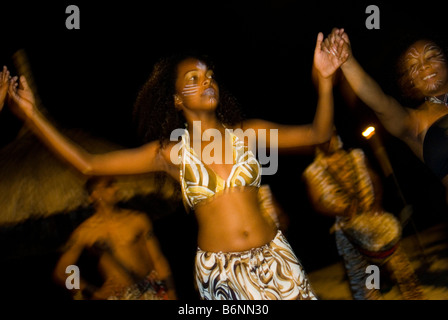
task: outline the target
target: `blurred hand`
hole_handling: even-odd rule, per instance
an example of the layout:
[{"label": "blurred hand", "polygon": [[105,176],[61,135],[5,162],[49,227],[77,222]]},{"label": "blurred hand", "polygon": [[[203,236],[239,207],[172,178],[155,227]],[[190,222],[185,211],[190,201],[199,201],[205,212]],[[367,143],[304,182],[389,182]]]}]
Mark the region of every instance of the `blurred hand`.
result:
[{"label": "blurred hand", "polygon": [[342,60],[340,57],[344,43],[342,37],[339,41],[335,41],[332,47],[334,47],[336,51],[336,54],[329,50],[323,44],[323,34],[319,32],[316,44],[314,58],[314,65],[320,75],[324,78],[328,78],[332,76],[335,72],[342,64]]},{"label": "blurred hand", "polygon": [[323,41],[322,46],[322,50],[329,54],[333,56],[334,61],[340,66],[348,60],[352,56],[352,52],[351,48],[350,41],[347,34],[345,33],[344,29],[333,28],[333,29],[329,36]]},{"label": "blurred hand", "polygon": [[18,84],[18,76],[12,78],[9,84],[8,94],[11,104],[10,106],[13,112],[17,114],[20,117],[25,119],[30,118],[33,114],[35,110],[35,99],[33,93],[28,84],[25,77],[21,76]]},{"label": "blurred hand", "polygon": [[11,79],[9,71],[5,65],[0,73],[0,111],[1,111],[4,105],[4,103],[8,90],[10,79]]}]

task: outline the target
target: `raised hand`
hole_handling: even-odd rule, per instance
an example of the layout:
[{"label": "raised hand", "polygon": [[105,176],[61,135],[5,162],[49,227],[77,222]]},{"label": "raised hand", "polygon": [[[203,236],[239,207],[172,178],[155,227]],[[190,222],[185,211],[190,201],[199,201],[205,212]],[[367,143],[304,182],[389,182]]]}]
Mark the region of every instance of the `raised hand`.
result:
[{"label": "raised hand", "polygon": [[[327,78],[331,77],[335,72],[343,63],[341,57],[344,54],[342,49],[345,44],[344,40],[341,38],[338,40],[334,40],[330,51],[330,49],[325,46],[323,42],[323,35],[320,31],[316,43],[314,58],[314,65],[322,77]],[[336,50],[334,54],[331,50]],[[327,37],[326,41],[330,42]]]},{"label": "raised hand", "polygon": [[11,77],[9,71],[5,65],[0,73],[0,111],[1,111],[4,105],[4,103],[8,90],[8,85]]},{"label": "raised hand", "polygon": [[9,86],[8,91],[9,98],[12,103],[11,108],[18,116],[27,118],[31,117],[35,109],[35,99],[33,93],[28,84],[24,76],[20,76],[19,83],[17,82],[18,78],[17,75],[11,79]]},{"label": "raised hand", "polygon": [[329,36],[323,41],[322,46],[322,50],[330,54],[338,60],[340,65],[346,62],[352,55],[350,41],[347,34],[345,33],[344,29],[333,28],[333,29]]}]

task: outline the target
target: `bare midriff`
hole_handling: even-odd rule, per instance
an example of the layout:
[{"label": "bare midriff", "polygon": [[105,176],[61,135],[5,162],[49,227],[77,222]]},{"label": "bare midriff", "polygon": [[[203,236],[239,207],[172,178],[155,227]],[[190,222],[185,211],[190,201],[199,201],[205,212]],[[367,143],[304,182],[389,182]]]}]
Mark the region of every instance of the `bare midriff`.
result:
[{"label": "bare midriff", "polygon": [[277,230],[266,220],[261,211],[258,199],[258,188],[254,187],[232,187],[215,195],[210,199],[202,202],[195,207],[195,210],[199,228],[198,235],[198,244],[199,248],[205,251],[216,252],[240,252],[263,246],[268,243],[275,237]]}]

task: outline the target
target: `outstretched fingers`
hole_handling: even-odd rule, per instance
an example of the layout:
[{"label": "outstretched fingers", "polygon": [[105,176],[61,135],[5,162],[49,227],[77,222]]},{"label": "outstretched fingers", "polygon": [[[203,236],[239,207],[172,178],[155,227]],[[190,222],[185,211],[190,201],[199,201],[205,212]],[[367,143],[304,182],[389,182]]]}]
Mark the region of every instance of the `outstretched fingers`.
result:
[{"label": "outstretched fingers", "polygon": [[3,68],[1,72],[0,73],[0,111],[2,110],[4,105],[4,101],[5,101],[8,89],[8,84],[10,77],[9,71],[7,70],[6,66],[3,66]]},{"label": "outstretched fingers", "polygon": [[330,53],[328,46],[329,46],[329,42],[328,38],[324,38],[326,39],[322,42],[321,46],[321,50],[327,52],[325,53]]},{"label": "outstretched fingers", "polygon": [[328,54],[332,54],[332,45],[330,37],[329,36],[323,40],[322,45],[322,51],[326,52]]},{"label": "outstretched fingers", "polygon": [[19,76],[21,77],[14,76],[14,77],[10,79],[9,88],[9,94],[14,95],[18,97],[20,96],[20,92],[19,94],[18,89],[22,91],[30,91],[30,88],[25,77],[23,76]]},{"label": "outstretched fingers", "polygon": [[19,96],[17,92],[17,88],[18,84],[17,81],[18,77],[16,76],[14,76],[14,77],[10,79],[8,90],[8,92],[9,96],[15,100],[18,98],[19,98]]},{"label": "outstretched fingers", "polygon": [[335,41],[334,48],[334,50],[336,53],[335,57],[340,58],[343,52],[343,48],[344,42],[340,37],[339,39]]},{"label": "outstretched fingers", "polygon": [[336,28],[336,27],[332,29],[331,34],[337,36],[339,36],[343,34],[344,33],[344,29],[342,28]]},{"label": "outstretched fingers", "polygon": [[34,102],[34,97],[31,90],[29,90],[29,87],[25,77],[21,76],[20,78],[16,76],[11,78],[8,89],[8,95],[11,102],[12,102],[10,106],[13,112],[21,118],[26,119],[32,116],[33,112],[35,111]]},{"label": "outstretched fingers", "polygon": [[319,32],[317,36],[315,51],[318,52],[320,52],[322,49],[322,45],[323,39],[324,37],[322,32]]},{"label": "outstretched fingers", "polygon": [[19,88],[25,90],[30,90],[30,88],[27,81],[25,76],[21,75],[23,76],[20,76],[19,81],[20,83]]},{"label": "outstretched fingers", "polygon": [[350,45],[350,41],[348,36],[347,33],[345,33],[344,29],[340,29],[341,31],[339,32],[339,36],[349,45]]},{"label": "outstretched fingers", "polygon": [[10,75],[9,71],[6,66],[3,66],[2,72],[0,72],[0,80],[2,85],[6,84],[9,80],[11,78]]},{"label": "outstretched fingers", "polygon": [[3,94],[7,95],[6,94],[6,93],[8,86],[8,82],[10,81],[11,77],[9,72],[6,66],[5,65],[0,73],[0,98],[4,98]]}]

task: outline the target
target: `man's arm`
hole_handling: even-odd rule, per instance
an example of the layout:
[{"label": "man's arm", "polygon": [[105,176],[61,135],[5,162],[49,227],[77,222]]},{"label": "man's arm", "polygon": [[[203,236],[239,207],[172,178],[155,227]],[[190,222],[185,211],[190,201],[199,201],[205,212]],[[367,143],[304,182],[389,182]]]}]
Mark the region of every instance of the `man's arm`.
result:
[{"label": "man's arm", "polygon": [[168,298],[171,300],[176,300],[177,296],[174,281],[169,263],[161,250],[159,242],[154,233],[151,222],[145,218],[146,222],[145,230],[146,238],[146,246],[151,259],[154,263],[154,267],[160,278],[164,283],[166,287],[167,291]]},{"label": "man's arm", "polygon": [[[69,274],[66,273],[66,268],[71,265],[76,265],[77,262],[85,247],[79,235],[79,230],[75,230],[75,231],[70,238],[67,244],[64,252],[59,259],[54,270],[53,274],[53,278],[55,282],[64,287],[66,287],[66,281]],[[80,286],[79,290],[82,292],[87,292],[91,295],[98,289],[87,282],[80,276]],[[73,296],[75,293],[73,291]]]}]

